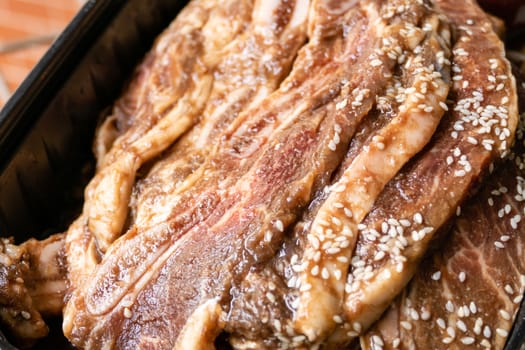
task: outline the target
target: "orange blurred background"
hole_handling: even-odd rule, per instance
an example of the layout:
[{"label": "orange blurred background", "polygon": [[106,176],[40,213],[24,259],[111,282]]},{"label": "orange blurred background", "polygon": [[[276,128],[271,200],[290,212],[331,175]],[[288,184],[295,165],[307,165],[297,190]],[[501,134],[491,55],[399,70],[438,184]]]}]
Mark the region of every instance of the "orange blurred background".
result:
[{"label": "orange blurred background", "polygon": [[80,8],[84,1],[78,0],[0,0],[0,108],[15,90],[46,51],[48,47],[69,22]]}]

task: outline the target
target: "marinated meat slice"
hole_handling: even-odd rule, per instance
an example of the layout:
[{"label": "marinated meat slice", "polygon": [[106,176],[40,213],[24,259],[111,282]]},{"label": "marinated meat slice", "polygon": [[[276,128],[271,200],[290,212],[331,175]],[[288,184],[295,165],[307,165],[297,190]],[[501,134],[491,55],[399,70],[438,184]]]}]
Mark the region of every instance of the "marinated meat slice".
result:
[{"label": "marinated meat slice", "polygon": [[[283,231],[320,186],[339,164],[355,126],[371,107],[369,102],[358,108],[335,108],[341,101],[348,99],[359,84],[369,81],[380,82],[385,74],[391,74],[392,63],[377,65],[369,58],[375,51],[374,45],[359,53],[354,41],[350,40],[341,45],[338,40],[333,40],[332,32],[323,28],[315,33],[319,38],[314,37],[299,55],[291,75],[276,92],[239,118],[244,118],[223,136],[217,152],[206,166],[209,175],[201,178],[175,207],[173,220],[144,230],[136,226],[111,246],[97,270],[92,282],[75,291],[70,301],[73,329],[70,339],[86,347],[92,344],[116,344],[121,347],[147,346],[153,344],[159,347],[173,347],[176,339],[183,345],[190,339],[195,345],[210,346],[210,340],[203,335],[215,334],[214,325],[220,330],[217,307],[222,300],[221,309],[227,304],[228,290],[232,280],[243,276],[254,262],[270,257],[275,253],[272,242],[280,242]],[[339,134],[339,151],[333,147],[334,131]],[[170,315],[170,324],[165,323],[165,315]],[[155,307],[151,303],[166,300]],[[358,39],[368,40],[359,34]]]},{"label": "marinated meat slice", "polygon": [[33,345],[35,341],[47,335],[48,328],[41,316],[59,315],[62,309],[64,296],[67,288],[67,272],[64,266],[64,235],[59,234],[42,241],[32,239],[19,246],[15,246],[12,241],[3,238],[0,243],[0,322],[16,345],[23,348]]},{"label": "marinated meat slice", "polygon": [[[70,274],[74,286],[80,283],[98,261],[98,252],[105,252],[110,243],[121,234],[128,212],[128,203],[137,170],[147,161],[155,157],[167,148],[182,134],[196,123],[208,98],[213,81],[213,70],[223,48],[239,34],[250,20],[251,8],[250,2],[201,0],[192,2],[159,39],[144,63],[146,76],[140,75],[132,86],[133,90],[123,98],[138,99],[137,108],[130,108],[136,115],[129,117],[127,129],[115,140],[107,153],[99,152],[97,173],[86,188],[83,213],[70,228],[67,237],[68,251],[76,258],[69,261]],[[100,137],[109,134],[105,131]]]},{"label": "marinated meat slice", "polygon": [[[438,38],[436,31],[448,32],[436,17],[424,7],[416,4],[405,10],[416,15],[408,20],[391,16],[381,24],[381,16],[387,13],[396,3],[389,3],[378,9],[365,8],[370,22],[376,24],[365,34],[376,46],[374,52],[383,52],[386,60],[393,64],[398,60],[403,82],[391,75],[383,80],[387,83],[387,96],[381,99],[380,107],[386,112],[372,111],[363,123],[373,123],[378,119],[388,119],[367,145],[360,145],[357,157],[343,165],[344,173],[340,178],[352,178],[344,186],[341,179],[330,187],[337,189],[346,186],[345,190],[334,190],[319,208],[312,209],[313,216],[301,223],[291,240],[301,240],[309,234],[317,249],[331,241],[315,226],[322,222],[338,222],[339,226],[332,234],[344,238],[350,231],[350,225],[343,225],[344,220],[350,220],[340,204],[346,201],[341,196],[353,196],[355,206],[367,203],[356,197],[368,193],[373,199],[374,191],[380,191],[385,182],[396,173],[398,168],[430,139],[443,113],[442,107],[448,92],[448,67],[442,67],[447,58],[448,47],[444,46],[448,38]],[[298,251],[286,250],[282,254],[288,257],[287,261],[276,261],[271,264],[287,264],[290,270],[301,271],[299,275],[291,273],[285,282],[270,268],[250,272],[238,287],[234,285],[232,305],[227,322],[227,330],[233,334],[231,340],[235,348],[284,348],[288,346],[310,346],[321,343],[328,332],[335,327],[334,315],[339,314],[344,290],[344,280],[336,278],[331,282],[327,281],[329,273],[336,277],[336,268],[304,267],[312,260],[321,265],[322,256],[313,251],[312,242],[307,242],[309,257]],[[391,104],[387,103],[388,97],[395,91],[411,91],[424,86],[429,98],[429,106],[422,106],[418,98],[399,99]],[[363,84],[371,89],[370,96],[362,97],[362,89],[355,91],[345,104],[355,107],[362,103],[374,103],[370,97],[381,93],[374,85],[373,81],[365,80]],[[370,177],[369,191],[360,191],[355,188],[366,171],[378,172],[378,162],[384,171],[391,166],[393,173],[383,172],[384,176]],[[326,246],[334,261],[343,264],[337,254],[346,249],[353,250],[349,243],[340,248],[337,244],[343,240],[337,240],[330,247]],[[333,207],[332,202],[337,204],[335,208],[341,212],[328,219],[323,217]],[[427,33],[414,25],[420,22],[432,27]],[[412,33],[409,40],[399,33],[409,28]],[[363,9],[358,8],[347,14],[345,18],[355,18],[355,12]],[[314,271],[311,276],[305,277],[304,271]],[[438,71],[427,69],[433,63]],[[290,322],[293,314],[298,316],[294,323]],[[355,209],[352,218],[356,217],[361,213]],[[417,54],[412,51],[419,46],[420,50]],[[434,62],[436,55],[442,59]],[[359,127],[358,135],[364,131]],[[340,288],[334,286],[340,282]],[[445,82],[440,78],[445,75]],[[370,58],[363,54],[365,60]],[[263,319],[263,325],[258,324]]]},{"label": "marinated meat slice", "polygon": [[[307,235],[308,241],[299,264],[301,268],[297,281],[300,291],[295,312],[294,327],[296,331],[307,336],[312,342],[337,325],[335,317],[341,313],[341,303],[344,293],[345,281],[343,277],[348,272],[349,260],[340,259],[351,256],[357,237],[357,226],[370,210],[375,200],[385,185],[399,170],[405,163],[423,148],[433,135],[444,112],[443,108],[448,92],[448,67],[442,64],[447,58],[448,48],[439,44],[446,40],[436,37],[438,28],[434,28],[427,33],[421,28],[415,27],[413,23],[408,23],[386,30],[402,34],[399,38],[388,36],[381,32],[378,36],[391,41],[394,45],[381,48],[385,56],[395,48],[400,47],[407,63],[403,63],[404,74],[408,76],[409,85],[401,88],[410,91],[401,105],[392,112],[395,116],[380,130],[372,138],[344,169],[343,174],[330,188],[326,199],[311,222],[306,224],[310,228],[300,235]],[[422,21],[423,26],[439,25],[439,21],[435,16]],[[410,12],[419,10],[408,7],[404,10]],[[403,30],[399,27],[406,29],[407,35],[403,37]],[[418,36],[421,41],[413,39]]]},{"label": "marinated meat slice", "polygon": [[[163,34],[96,135],[97,174],[86,190],[84,212],[64,234],[42,242],[32,240],[17,248],[4,241],[4,277],[0,316],[30,340],[48,332],[41,315],[57,313],[66,298],[63,328],[67,337],[79,348],[213,349],[216,338],[222,331],[235,349],[317,348],[330,349],[350,344],[375,321],[409,280],[434,235],[447,222],[495,159],[507,154],[517,123],[516,93],[513,78],[490,19],[472,2],[401,0],[312,0],[232,1],[194,0]],[[414,300],[422,304],[433,289],[424,284],[409,287],[388,313],[392,315],[362,338],[364,348],[389,343],[410,347],[420,340],[423,348],[435,345],[421,334],[439,328],[429,323],[414,324],[414,319],[440,317],[456,336],[446,340],[452,346],[477,344],[478,339],[463,330],[470,325],[463,316],[488,307],[483,302],[465,307],[467,295],[448,294],[449,302],[436,298],[430,310],[413,307]],[[504,291],[513,297],[498,293],[500,324],[476,319],[472,325],[474,334],[480,324],[501,337],[510,327],[510,320],[525,286],[522,268],[510,264],[520,247],[502,251],[514,237],[500,230],[521,228],[518,207],[504,201],[521,201],[524,183],[517,170],[497,188],[516,187],[514,199],[505,194],[490,202],[501,207],[497,214],[509,220],[486,232],[497,235],[496,252],[479,248],[490,264],[501,255],[513,274]],[[451,274],[441,271],[444,287],[473,283],[462,269],[456,276],[456,259],[475,270],[463,248],[438,255],[432,269],[451,255]],[[469,229],[482,224],[465,221],[487,208],[477,203],[457,224],[459,242],[470,249],[478,237],[469,237]],[[452,80],[450,76],[450,27],[454,33]],[[507,163],[523,166],[523,155],[511,154]],[[69,288],[64,276],[63,248],[68,256]],[[405,326],[419,331],[397,341]],[[497,220],[495,210],[486,220]],[[452,307],[456,315],[444,314]]]},{"label": "marinated meat slice", "polygon": [[[276,3],[276,5],[279,5],[275,11],[275,14],[269,14],[275,17],[271,18],[275,21],[283,22],[283,20],[288,20],[290,24],[294,26],[291,34],[302,26],[301,23],[305,23],[306,18],[306,14],[305,7],[308,8],[308,3],[299,2],[295,4],[291,4],[296,7],[296,11],[290,11],[286,10],[290,5],[290,3]],[[272,36],[275,34],[268,34],[268,30],[272,29],[274,30],[281,30],[277,27],[272,28],[273,24],[268,22],[268,28],[261,27],[259,22],[259,27],[255,27],[254,30],[255,32],[260,31],[266,32],[264,38],[260,38],[261,40],[264,39],[271,42]],[[210,172],[210,166],[213,166],[213,164],[224,158],[224,155],[217,156],[216,154],[216,158],[207,164],[208,168],[204,170]],[[210,203],[205,200],[204,205],[201,209],[203,209],[211,211],[212,207],[208,205]],[[290,40],[290,32],[284,31],[283,33],[284,41]],[[208,179],[205,178],[200,180],[204,189],[206,189]],[[185,209],[188,203],[181,201],[181,204],[179,205],[179,209]],[[295,37],[298,41],[295,46],[299,46],[297,44],[302,42],[301,36],[295,35]],[[138,227],[134,227],[133,230],[145,230],[145,228]],[[293,14],[293,16],[287,17],[283,17],[283,13],[286,14]],[[228,149],[225,151],[222,152],[228,153],[232,153],[232,150]],[[233,142],[234,146],[238,141],[234,138]],[[251,133],[252,131],[249,127],[246,132]],[[237,153],[239,151],[234,148],[233,153]],[[228,169],[225,169],[224,174],[229,173]],[[242,62],[237,62],[237,66],[242,65]],[[265,106],[258,109],[265,113],[263,109]],[[242,134],[245,130],[241,130],[241,137],[243,137]],[[278,68],[275,64],[272,68]],[[173,207],[177,203],[173,204],[169,204]],[[240,138],[240,137],[234,134],[235,137]],[[254,124],[261,123],[256,121]],[[245,124],[241,125],[244,129]],[[262,10],[258,13],[264,13]],[[237,155],[234,154],[234,157],[237,158]],[[217,172],[217,175],[220,175],[220,172]],[[189,193],[188,197],[193,194]],[[220,180],[219,176],[216,180]],[[226,154],[227,157],[232,157]],[[266,2],[266,9],[268,6]],[[300,19],[302,15],[303,20]],[[274,46],[273,49],[278,48]],[[193,204],[194,200],[190,203]],[[146,224],[151,225],[149,222]],[[163,234],[169,233],[168,231]],[[286,11],[280,11],[285,9]],[[243,163],[247,163],[244,160]],[[204,195],[208,195],[205,192]],[[66,313],[69,311],[66,309]],[[235,169],[233,166],[232,170]],[[196,209],[199,210],[198,206]],[[293,54],[293,51],[290,53]],[[261,117],[264,118],[265,116]],[[173,224],[176,225],[177,223]]]},{"label": "marinated meat slice", "polygon": [[[215,79],[212,91],[206,105],[201,121],[176,143],[164,158],[157,161],[143,179],[139,179],[134,187],[132,200],[130,204],[132,212],[130,223],[144,228],[164,222],[172,216],[172,209],[179,196],[190,188],[202,177],[208,155],[213,153],[221,133],[233,125],[240,112],[255,106],[275,90],[290,71],[293,60],[306,38],[306,14],[308,10],[308,1],[303,1],[298,3],[294,9],[292,3],[287,5],[275,0],[275,2],[260,2],[256,5],[252,22],[242,34],[224,49],[224,59],[218,63],[214,73]],[[282,12],[286,12],[290,17],[285,19],[277,16],[282,16]]]},{"label": "marinated meat slice", "polygon": [[414,278],[381,318],[361,339],[362,349],[503,349],[525,290],[525,223],[524,218],[525,184],[525,114],[522,114],[515,147],[510,155],[484,183],[482,189],[462,210],[446,240],[439,250],[423,261]]},{"label": "marinated meat slice", "polygon": [[[223,48],[242,32],[250,19],[252,5],[247,1],[242,2],[226,1],[221,3],[203,0],[192,2],[159,39],[143,64],[143,72],[131,86],[132,90],[141,88],[141,92],[129,91],[122,99],[137,95],[140,105],[134,116],[127,118],[128,125],[123,133],[117,138],[108,154],[100,155],[97,173],[86,189],[85,201],[82,215],[70,226],[66,238],[69,274],[72,287],[81,285],[100,259],[100,255],[115,238],[120,234],[128,214],[129,201],[138,168],[148,160],[156,156],[172,144],[175,139],[197,121],[210,93],[214,68]],[[221,27],[220,34],[213,31]]]},{"label": "marinated meat slice", "polygon": [[440,7],[457,28],[456,41],[453,51],[453,82],[449,106],[450,110],[430,146],[408,164],[384,190],[365,220],[361,223],[358,243],[351,263],[352,267],[348,276],[345,297],[345,316],[347,321],[332,338],[344,338],[343,333],[355,336],[372,324],[408,282],[434,234],[454,213],[484,172],[495,159],[507,153],[517,124],[517,100],[515,83],[501,43],[492,29],[490,21],[474,2],[465,2],[459,5],[455,2],[437,1]]},{"label": "marinated meat slice", "polygon": [[32,345],[36,340],[45,336],[48,334],[48,329],[39,312],[35,308],[24,284],[24,277],[29,269],[28,259],[26,251],[15,245],[9,240],[4,238],[1,240],[0,251],[0,318],[2,325],[18,346],[26,347]]}]

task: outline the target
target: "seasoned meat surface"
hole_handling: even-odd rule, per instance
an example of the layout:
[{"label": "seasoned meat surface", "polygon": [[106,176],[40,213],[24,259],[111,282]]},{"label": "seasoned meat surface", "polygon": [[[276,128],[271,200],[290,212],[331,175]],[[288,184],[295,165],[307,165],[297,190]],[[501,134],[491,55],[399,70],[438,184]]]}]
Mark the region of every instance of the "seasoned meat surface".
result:
[{"label": "seasoned meat surface", "polygon": [[[483,343],[463,328],[471,325],[448,309],[464,313],[469,293],[459,293],[460,287],[473,288],[481,283],[466,276],[482,266],[499,271],[485,280],[495,286],[491,291],[501,305],[472,325],[474,334],[480,321],[493,332],[483,340],[498,348],[504,341],[523,291],[521,265],[510,266],[520,249],[502,250],[511,239],[519,242],[519,198],[523,186],[521,145],[510,150],[515,138],[522,140],[523,128],[517,130],[518,116],[515,81],[498,35],[499,24],[470,0],[459,3],[451,0],[241,0],[193,0],[158,38],[96,134],[94,146],[97,163],[95,175],[86,189],[83,211],[66,232],[41,242],[31,240],[17,247],[5,241],[0,269],[7,271],[1,285],[0,315],[15,331],[37,339],[48,331],[41,316],[57,314],[63,306],[63,334],[79,349],[215,349],[218,338],[235,349],[333,349],[357,346],[360,338],[363,348],[404,347],[435,348]],[[444,250],[423,263],[413,282],[406,288],[430,246],[445,237],[451,224],[455,226]],[[423,334],[442,330],[440,320],[456,334],[444,342],[442,332],[424,340]],[[492,201],[467,200],[479,187]],[[482,182],[489,172],[501,195],[496,200],[492,183]],[[441,272],[441,279],[426,279],[428,268]],[[491,223],[482,240],[474,233]],[[477,311],[489,307],[481,301],[473,306]]]},{"label": "seasoned meat surface", "polygon": [[[211,348],[218,333],[224,332],[235,349],[306,347],[334,348],[350,343],[379,317],[412,276],[434,233],[446,223],[495,159],[506,153],[512,141],[517,121],[516,94],[509,64],[489,18],[471,1],[456,7],[444,0],[437,3],[401,0],[356,2],[312,1],[276,1],[254,3],[245,24],[207,67],[212,83],[195,123],[173,146],[142,160],[127,177],[135,182],[125,192],[130,200],[123,234],[117,241],[97,235],[98,226],[74,224],[68,235],[70,247],[78,250],[84,243],[97,244],[97,254],[92,257],[81,283],[75,283],[65,311],[64,331],[75,345],[88,348],[97,345],[120,348]],[[130,105],[129,128],[119,134],[104,159],[131,138],[142,144],[144,136],[134,134],[136,107]],[[102,184],[108,176],[103,174],[116,163],[100,161],[98,173]],[[79,227],[90,239],[78,241]],[[473,36],[484,38],[483,46],[472,41]],[[209,49],[208,40],[204,35],[201,47]],[[108,242],[107,250],[98,244],[101,238]],[[114,112],[124,118],[120,104]],[[482,73],[492,84],[479,80]],[[198,1],[193,11],[201,13]]]},{"label": "seasoned meat surface", "polygon": [[525,193],[525,140],[524,136],[525,120],[522,113],[515,146],[512,151],[490,176],[478,194],[463,206],[450,233],[440,249],[424,260],[414,278],[376,324],[361,338],[362,349],[503,349],[525,291],[525,261],[524,257],[525,239],[524,209]]},{"label": "seasoned meat surface", "polygon": [[31,346],[39,339],[47,335],[49,330],[42,316],[55,316],[60,315],[67,288],[67,273],[64,254],[64,234],[56,234],[43,241],[31,239],[19,246],[14,245],[12,241],[2,238],[0,242],[0,318],[4,331],[16,345],[23,348]]}]

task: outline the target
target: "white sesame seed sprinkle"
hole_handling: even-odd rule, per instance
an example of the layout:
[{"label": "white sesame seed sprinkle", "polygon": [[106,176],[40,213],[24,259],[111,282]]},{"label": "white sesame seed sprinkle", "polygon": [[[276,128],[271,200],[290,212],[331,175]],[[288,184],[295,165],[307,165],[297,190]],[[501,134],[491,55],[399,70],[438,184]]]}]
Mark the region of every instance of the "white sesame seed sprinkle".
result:
[{"label": "white sesame seed sprinkle", "polygon": [[338,324],[342,324],[343,322],[343,320],[341,316],[339,315],[334,315],[333,317],[333,321],[337,323]]},{"label": "white sesame seed sprinkle", "polygon": [[507,321],[511,319],[511,315],[505,310],[501,309],[499,311],[500,316],[505,320],[507,320]]},{"label": "white sesame seed sprinkle", "polygon": [[481,318],[479,317],[478,317],[475,322],[474,326],[473,331],[476,335],[480,335],[482,330],[483,322]]},{"label": "white sesame seed sprinkle", "polygon": [[456,334],[455,329],[449,326],[449,327],[446,328],[446,332],[450,337],[455,338]]},{"label": "white sesame seed sprinkle", "polygon": [[323,267],[321,271],[321,277],[326,280],[330,277],[328,270],[326,267]]},{"label": "white sesame seed sprinkle", "polygon": [[407,330],[411,330],[412,328],[412,324],[409,322],[405,321],[401,321],[400,323],[401,327],[402,327]]},{"label": "white sesame seed sprinkle", "polygon": [[459,281],[462,283],[465,281],[466,277],[466,276],[465,272],[461,271],[458,276]]},{"label": "white sesame seed sprinkle", "polygon": [[469,305],[469,309],[472,314],[476,314],[477,312],[477,306],[474,301],[471,301]]},{"label": "white sesame seed sprinkle", "polygon": [[442,342],[445,344],[449,344],[453,342],[451,341],[455,340],[451,337],[446,337],[442,339]]},{"label": "white sesame seed sprinkle", "polygon": [[466,345],[470,345],[474,343],[475,341],[476,340],[472,337],[463,337],[462,339],[461,337],[461,342]]},{"label": "white sesame seed sprinkle", "polygon": [[449,300],[448,300],[445,305],[446,310],[449,312],[454,312],[454,307],[453,303]]},{"label": "white sesame seed sprinkle", "polygon": [[394,348],[398,348],[401,342],[400,338],[396,338],[392,341],[392,345]]},{"label": "white sesame seed sprinkle", "polygon": [[446,328],[446,324],[444,320],[445,319],[439,318],[436,321],[436,322],[440,328],[444,329]]},{"label": "white sesame seed sprinkle", "polygon": [[487,325],[485,325],[483,329],[483,336],[486,338],[490,338],[492,334],[490,327]]},{"label": "white sesame seed sprinkle", "polygon": [[508,335],[508,331],[505,331],[507,330],[501,328],[497,328],[496,331],[497,334],[502,337],[507,337]]},{"label": "white sesame seed sprinkle", "polygon": [[274,303],[276,300],[275,295],[273,293],[269,292],[267,292],[266,295],[267,299],[272,303]]},{"label": "white sesame seed sprinkle", "polygon": [[465,323],[461,320],[458,320],[456,324],[457,328],[460,329],[464,334],[467,330],[467,327]]}]

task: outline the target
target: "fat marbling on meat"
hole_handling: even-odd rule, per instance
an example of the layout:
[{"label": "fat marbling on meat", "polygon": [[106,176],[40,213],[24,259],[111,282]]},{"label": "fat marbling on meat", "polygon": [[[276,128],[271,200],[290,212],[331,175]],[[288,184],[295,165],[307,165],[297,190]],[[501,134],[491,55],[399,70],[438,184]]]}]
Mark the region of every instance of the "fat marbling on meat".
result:
[{"label": "fat marbling on meat", "polygon": [[[381,318],[361,339],[361,348],[367,349],[503,349],[522,300],[525,289],[525,205],[525,113],[522,112],[515,144],[511,152],[486,180],[480,192],[464,205],[450,232],[443,238],[444,242],[439,248],[424,260],[413,279],[387,310]],[[521,88],[521,111],[525,110],[525,88]]]},{"label": "fat marbling on meat", "polygon": [[374,0],[364,1],[303,0],[241,1],[192,0],[153,46],[110,115],[96,132],[97,173],[87,188],[83,212],[64,235],[53,236],[56,240],[23,244],[27,252],[51,247],[41,257],[66,256],[67,289],[63,269],[33,270],[17,298],[31,307],[29,296],[58,292],[47,306],[52,313],[65,301],[63,330],[66,336],[79,348],[213,349],[218,333],[236,349],[337,348],[353,343],[383,312],[411,278],[435,233],[452,217],[496,158],[507,155],[517,124],[516,90],[503,47],[488,18],[473,1]]}]

